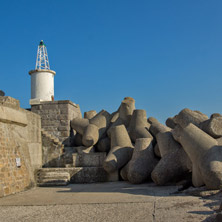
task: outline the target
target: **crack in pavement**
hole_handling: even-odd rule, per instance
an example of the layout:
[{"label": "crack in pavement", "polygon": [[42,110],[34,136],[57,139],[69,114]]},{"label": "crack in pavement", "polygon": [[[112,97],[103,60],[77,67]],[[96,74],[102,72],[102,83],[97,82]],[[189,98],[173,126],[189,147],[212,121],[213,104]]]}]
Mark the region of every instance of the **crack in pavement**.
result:
[{"label": "crack in pavement", "polygon": [[156,210],[156,201],[155,199],[153,206],[153,214],[152,212],[153,222],[157,221],[156,220],[155,216]]}]

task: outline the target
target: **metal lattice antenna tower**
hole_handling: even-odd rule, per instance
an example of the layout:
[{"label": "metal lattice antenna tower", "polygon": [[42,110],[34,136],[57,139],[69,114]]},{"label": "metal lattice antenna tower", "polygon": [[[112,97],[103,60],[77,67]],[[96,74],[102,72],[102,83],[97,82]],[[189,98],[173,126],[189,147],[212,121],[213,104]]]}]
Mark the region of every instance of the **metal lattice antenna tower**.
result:
[{"label": "metal lattice antenna tower", "polygon": [[38,70],[50,70],[49,62],[48,57],[47,50],[45,45],[43,41],[44,40],[41,40],[39,45],[38,47],[37,54],[36,65],[35,69]]}]

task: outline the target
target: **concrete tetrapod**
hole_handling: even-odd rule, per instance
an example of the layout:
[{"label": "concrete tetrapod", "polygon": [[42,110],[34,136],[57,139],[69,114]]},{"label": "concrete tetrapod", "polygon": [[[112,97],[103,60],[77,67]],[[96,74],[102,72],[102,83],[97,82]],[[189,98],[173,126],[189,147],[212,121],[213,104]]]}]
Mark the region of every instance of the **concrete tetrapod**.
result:
[{"label": "concrete tetrapod", "polygon": [[181,125],[179,126],[185,127],[190,123],[192,123],[197,126],[199,127],[200,123],[208,119],[208,116],[198,111],[193,111],[187,108],[185,108],[177,115],[173,118],[173,119],[175,123]]},{"label": "concrete tetrapod", "polygon": [[156,118],[152,117],[149,117],[147,120],[147,121],[149,124],[153,124],[155,122],[159,122]]},{"label": "concrete tetrapod", "polygon": [[135,144],[136,140],[136,139],[141,138],[149,138],[153,139],[153,136],[151,135],[146,127],[148,126],[147,118],[146,115],[146,111],[141,109],[137,109],[133,111],[133,114],[129,125],[128,132],[131,139]]},{"label": "concrete tetrapod", "polygon": [[89,121],[90,124],[93,124],[97,126],[101,132],[99,133],[101,134],[105,133],[106,130],[110,123],[111,118],[112,118],[111,114],[104,110],[101,111],[91,119]]},{"label": "concrete tetrapod", "polygon": [[87,147],[89,147],[94,145],[98,142],[99,138],[99,129],[96,125],[92,124],[90,124],[85,128],[84,133],[82,139],[82,143]]},{"label": "concrete tetrapod", "polygon": [[166,132],[159,132],[156,136],[157,143],[158,145],[161,157],[162,157],[169,153],[178,149],[181,149],[181,145],[176,141],[174,139],[172,135],[172,132],[170,131]]},{"label": "concrete tetrapod", "polygon": [[111,133],[111,148],[103,164],[104,169],[109,173],[113,172],[119,169],[125,165],[131,159],[134,147],[133,146],[125,126],[124,125],[120,125],[112,128]]},{"label": "concrete tetrapod", "polygon": [[82,135],[78,133],[77,132],[74,138],[74,144],[76,147],[84,145],[82,143]]},{"label": "concrete tetrapod", "polygon": [[155,158],[152,143],[152,139],[150,138],[140,138],[136,140],[135,147],[133,153],[132,158],[129,162],[127,177],[130,183],[138,184],[141,183],[149,179],[151,173],[158,162],[158,158]]},{"label": "concrete tetrapod", "polygon": [[211,114],[210,118],[221,117],[222,117],[222,115],[218,113],[214,113],[212,114]]},{"label": "concrete tetrapod", "polygon": [[129,97],[125,97],[123,101],[122,101],[120,106],[118,110],[118,115],[117,112],[114,116],[115,119],[116,117],[116,121],[114,121],[110,127],[107,132],[108,136],[111,137],[111,133],[110,133],[112,128],[118,125],[120,125],[124,124],[126,128],[128,127],[131,119],[132,114],[135,108],[135,100],[133,98]]},{"label": "concrete tetrapod", "polygon": [[84,112],[84,118],[87,119],[91,119],[98,113],[94,110],[91,110],[87,112]]},{"label": "concrete tetrapod", "polygon": [[173,134],[174,138],[179,141],[182,145],[185,151],[188,155],[192,162],[192,181],[194,186],[197,187],[205,184],[208,189],[220,189],[222,185],[222,146],[218,146],[217,140],[213,138],[193,124],[191,123],[186,126],[187,127],[181,128],[183,127],[178,126],[174,129]]},{"label": "concrete tetrapod", "polygon": [[131,119],[132,114],[135,108],[135,100],[133,98],[129,97],[125,97],[121,104],[120,108],[119,109],[119,117],[124,120],[124,121],[126,125],[127,126],[128,126]]},{"label": "concrete tetrapod", "polygon": [[127,176],[129,167],[129,163],[130,161],[120,170],[120,174],[121,178],[125,181],[128,181],[128,177]]},{"label": "concrete tetrapod", "polygon": [[175,129],[176,124],[173,118],[171,117],[169,117],[166,121],[165,123],[167,124],[165,125],[173,129],[174,127]]},{"label": "concrete tetrapod", "polygon": [[200,128],[214,138],[218,138],[222,137],[222,117],[214,117],[212,118],[211,118],[205,121],[200,124]]},{"label": "concrete tetrapod", "polygon": [[101,152],[108,152],[110,149],[111,143],[109,138],[107,137],[103,137],[105,138],[102,138],[98,141],[97,146],[97,150]]},{"label": "concrete tetrapod", "polygon": [[157,157],[161,157],[161,156],[158,144],[156,143],[154,147],[154,153]]},{"label": "concrete tetrapod", "polygon": [[178,180],[187,173],[190,172],[191,168],[191,163],[187,155],[183,149],[181,148],[171,152],[163,156],[158,163],[152,172],[151,175],[152,180],[158,185],[164,185],[168,182],[170,181],[174,181]]},{"label": "concrete tetrapod", "polygon": [[79,146],[74,148],[78,151],[76,152],[80,154],[85,153],[94,153],[95,151],[95,150],[94,146],[89,147]]},{"label": "concrete tetrapod", "polygon": [[89,124],[85,129],[83,135],[82,141],[84,145],[88,147],[91,146],[95,145],[98,141],[100,137],[101,138],[106,131],[110,123],[111,117],[111,116],[107,111],[103,110],[100,112],[95,116],[91,119],[89,120]]},{"label": "concrete tetrapod", "polygon": [[149,130],[150,131],[152,135],[156,137],[156,135],[160,132],[164,132],[171,131],[171,128],[168,127],[162,124],[158,121],[157,120],[152,122],[150,127]]},{"label": "concrete tetrapod", "polygon": [[78,118],[74,118],[71,122],[71,127],[75,130],[80,134],[83,135],[85,128],[89,125],[89,121],[88,119]]}]

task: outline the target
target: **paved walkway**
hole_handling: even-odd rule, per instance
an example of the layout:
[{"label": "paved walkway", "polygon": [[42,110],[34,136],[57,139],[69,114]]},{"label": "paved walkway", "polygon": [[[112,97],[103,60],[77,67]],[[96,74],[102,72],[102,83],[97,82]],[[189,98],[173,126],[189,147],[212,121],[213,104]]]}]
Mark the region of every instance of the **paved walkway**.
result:
[{"label": "paved walkway", "polygon": [[36,188],[11,196],[0,198],[0,222],[12,222],[16,221],[23,222],[57,222],[64,221],[87,222],[95,221],[102,222],[106,221],[115,222],[133,222],[137,221],[142,222],[190,222],[209,221],[205,219],[215,212],[213,208],[218,207],[218,199],[212,198],[208,194],[209,198],[205,198],[175,193],[179,187],[171,186],[166,186],[162,187],[151,184],[134,185],[124,182],[115,182],[111,183],[83,184],[74,184],[64,187],[42,188]]}]

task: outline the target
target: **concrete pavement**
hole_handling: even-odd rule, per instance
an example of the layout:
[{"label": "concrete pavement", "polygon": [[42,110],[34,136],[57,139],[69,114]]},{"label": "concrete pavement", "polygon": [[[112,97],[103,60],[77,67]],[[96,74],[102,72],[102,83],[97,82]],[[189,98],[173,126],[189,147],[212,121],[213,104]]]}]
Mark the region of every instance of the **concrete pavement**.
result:
[{"label": "concrete pavement", "polygon": [[145,222],[185,222],[192,221],[190,222],[209,221],[205,218],[215,214],[214,208],[218,206],[218,198],[205,198],[198,196],[193,196],[182,193],[176,193],[179,187],[173,186],[157,186],[152,183],[147,184],[135,185],[124,182],[111,182],[109,183],[83,184],[71,184],[65,187],[42,188],[36,188],[11,196],[0,198],[0,221],[8,222],[19,221],[25,222],[32,221],[50,222],[71,221],[83,222],[88,221],[132,222],[136,221]]}]

